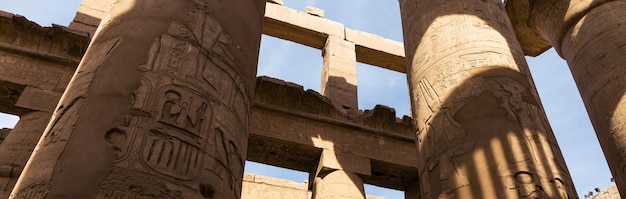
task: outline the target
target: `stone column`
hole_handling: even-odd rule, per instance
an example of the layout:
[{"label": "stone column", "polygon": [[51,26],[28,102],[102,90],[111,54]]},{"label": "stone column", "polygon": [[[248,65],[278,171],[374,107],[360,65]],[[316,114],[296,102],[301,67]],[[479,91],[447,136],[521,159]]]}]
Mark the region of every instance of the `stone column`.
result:
[{"label": "stone column", "polygon": [[96,32],[93,40],[53,115],[51,121],[9,198],[216,198],[235,199],[240,197],[249,130],[251,96],[253,92],[265,1],[233,0],[118,0]]},{"label": "stone column", "polygon": [[[567,61],[601,145],[616,183],[621,193],[621,198],[626,198],[626,68],[624,64],[626,60],[626,16],[626,1],[597,0],[593,1],[577,0],[564,0],[532,1],[532,5],[518,0],[507,5],[507,9],[517,9],[515,13],[511,12],[511,16],[514,21],[525,22],[524,30],[533,34],[519,35],[520,39],[529,46],[537,46],[542,40],[555,47],[556,51]],[[535,34],[539,39],[530,36]],[[525,52],[531,54],[539,54],[531,52]]]},{"label": "stone column", "polygon": [[32,111],[20,116],[20,119],[14,128],[4,141],[0,146],[0,198],[7,198],[23,170],[29,158],[51,117],[51,113],[40,111]]},{"label": "stone column", "polygon": [[331,99],[335,105],[341,110],[358,109],[357,88],[356,63],[356,59],[355,44],[336,36],[330,35],[323,50],[323,57],[324,59],[322,73],[322,86],[321,91],[323,95]]},{"label": "stone column", "polygon": [[313,189],[313,199],[365,199],[364,184],[362,180],[359,176],[354,173],[348,171],[342,170],[334,170],[326,173],[322,173],[316,177],[314,182]]},{"label": "stone column", "polygon": [[418,167],[421,181],[421,194],[424,199],[443,198],[574,198],[576,193],[555,138],[548,123],[531,78],[521,50],[500,0],[458,0],[444,1],[434,0],[422,1],[400,0],[403,25],[408,76],[413,114],[417,129],[416,135],[419,159]]}]

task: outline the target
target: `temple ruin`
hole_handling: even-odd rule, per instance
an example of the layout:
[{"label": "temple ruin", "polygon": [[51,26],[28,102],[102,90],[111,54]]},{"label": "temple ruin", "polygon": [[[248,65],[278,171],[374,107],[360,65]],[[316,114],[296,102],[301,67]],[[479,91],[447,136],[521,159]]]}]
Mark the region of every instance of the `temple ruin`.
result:
[{"label": "temple ruin", "polygon": [[[351,28],[323,17],[323,11],[313,8],[303,12],[286,7],[281,1],[201,0],[170,1],[133,0],[84,0],[70,26],[42,27],[19,15],[0,11],[0,111],[21,117],[14,129],[0,129],[0,198],[194,198],[245,199],[258,198],[322,199],[331,198],[378,199],[364,194],[364,183],[404,191],[406,199],[462,198],[578,198],[565,162],[540,102],[524,56],[537,56],[552,47],[568,62],[578,86],[622,197],[626,195],[626,68],[618,66],[626,60],[626,1],[540,0],[477,0],[421,1],[399,0],[405,44]],[[271,77],[255,77],[261,34],[290,41],[320,50],[323,60],[321,92],[304,90],[302,86]],[[394,109],[381,105],[365,110],[358,110],[356,71],[357,62],[407,74],[413,117],[396,118]],[[309,173],[309,181],[302,183],[243,173],[246,160]]]}]

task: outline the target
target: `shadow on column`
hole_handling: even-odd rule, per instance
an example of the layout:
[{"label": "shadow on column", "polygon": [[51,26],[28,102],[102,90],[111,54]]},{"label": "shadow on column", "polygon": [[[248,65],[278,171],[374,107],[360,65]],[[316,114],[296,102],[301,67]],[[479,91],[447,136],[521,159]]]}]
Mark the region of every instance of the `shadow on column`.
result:
[{"label": "shadow on column", "polygon": [[414,119],[418,128],[417,136],[422,198],[577,198],[572,182],[555,138],[548,123],[524,58],[501,1],[437,1],[423,2],[400,0],[401,5],[406,53]]}]

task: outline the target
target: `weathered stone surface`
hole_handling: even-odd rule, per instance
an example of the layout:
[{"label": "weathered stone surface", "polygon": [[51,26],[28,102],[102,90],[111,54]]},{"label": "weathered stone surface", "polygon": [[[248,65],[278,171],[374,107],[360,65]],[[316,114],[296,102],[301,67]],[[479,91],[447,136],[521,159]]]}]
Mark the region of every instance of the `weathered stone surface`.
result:
[{"label": "weathered stone surface", "polygon": [[116,3],[105,23],[100,26],[90,47],[62,98],[50,124],[12,194],[11,198],[126,198],[239,198],[249,130],[251,95],[254,91],[254,79],[265,1],[165,1],[121,0]]},{"label": "weathered stone surface", "polygon": [[12,129],[7,128],[4,128],[0,129],[0,146],[2,143],[6,138],[11,130]]},{"label": "weathered stone surface", "polygon": [[23,170],[29,158],[51,117],[51,113],[40,111],[33,111],[28,113],[21,115],[20,120],[8,136],[4,140],[0,146],[0,198],[7,198]]},{"label": "weathered stone surface", "polygon": [[[244,176],[242,194],[241,199],[312,199],[311,191],[308,190],[308,182],[301,183],[280,179],[258,175],[249,174],[245,173]],[[386,199],[382,197],[367,195],[365,199]]]},{"label": "weathered stone surface", "polygon": [[243,183],[242,194],[241,199],[310,199],[309,194],[308,187],[308,183],[298,183],[291,181],[262,176],[259,175],[245,174]]},{"label": "weathered stone surface", "polygon": [[355,44],[356,61],[384,68],[403,73],[406,73],[403,47],[401,42],[389,40],[373,34],[345,28],[344,25],[330,20],[310,15],[284,6],[268,4],[263,28],[264,34],[276,37],[319,49],[324,49],[328,36],[335,36],[339,38],[344,39]]},{"label": "weathered stone surface", "polygon": [[405,43],[412,109],[417,127],[416,138],[418,150],[422,198],[571,198],[576,196],[575,190],[553,134],[550,128],[531,79],[526,63],[501,2],[497,0],[412,1],[400,0]]},{"label": "weathered stone surface", "polygon": [[49,27],[43,28],[35,23],[28,20],[25,17],[0,11],[3,15],[0,15],[0,26],[3,26],[0,30],[0,50],[13,52],[18,51],[25,53],[35,54],[40,57],[49,59],[51,61],[65,62],[65,63],[79,60],[86,50],[88,43],[88,39],[82,34],[71,30],[65,27],[56,25]]},{"label": "weathered stone surface", "polygon": [[358,109],[357,80],[356,54],[354,43],[350,42],[335,36],[329,36],[322,54],[323,58],[323,66],[321,74],[321,93],[325,96],[331,99],[338,110],[345,111],[354,110]]},{"label": "weathered stone surface", "polygon": [[[301,86],[268,77],[258,77],[249,144],[248,159],[254,161],[306,172],[315,171],[322,150],[332,151],[354,157],[370,159],[371,176],[361,175],[362,179],[367,183],[401,190],[417,178],[416,173],[417,158],[412,137],[413,130],[410,118],[406,117],[402,120],[395,117],[395,112],[388,107],[378,106],[372,111],[343,113],[335,108],[331,101],[312,90],[304,91]],[[354,172],[365,174],[364,169],[358,169],[369,167],[358,162],[343,161],[336,163],[334,168],[350,169]],[[349,165],[354,163],[358,165]]]},{"label": "weathered stone surface", "polygon": [[80,5],[74,18],[72,22],[70,23],[69,28],[79,31],[87,33],[89,36],[89,38],[92,38],[100,22],[107,14],[110,10],[115,0],[83,0]]},{"label": "weathered stone surface", "polygon": [[590,193],[585,195],[586,197],[588,196],[592,196],[589,198],[594,199],[621,199],[620,194],[616,185],[614,183],[613,185],[609,187],[606,189],[594,194],[595,193],[591,192]]},{"label": "weathered stone surface", "polygon": [[316,7],[308,6],[307,6],[305,10],[305,14],[306,12],[307,14],[315,16],[324,18],[324,11]]},{"label": "weathered stone surface", "polygon": [[312,199],[332,199],[336,198],[349,199],[365,199],[364,188],[363,182],[360,177],[353,173],[341,170],[337,170],[333,171],[329,171],[324,173],[320,173],[315,179],[312,192],[314,193]]},{"label": "weathered stone surface", "polygon": [[[0,82],[6,82],[0,84],[7,85],[15,85],[10,87],[21,91],[26,86],[39,89],[49,92],[62,93],[67,85],[88,45],[88,40],[84,34],[79,34],[67,28],[59,26],[47,27],[41,27],[21,16],[11,14],[3,12],[0,18],[0,25],[2,28],[0,36]],[[0,106],[0,108],[4,108],[8,106]],[[15,105],[15,102],[9,105]]]},{"label": "weathered stone surface", "polygon": [[[28,110],[26,110],[15,105],[18,99],[23,91],[24,87],[20,85],[15,84],[8,82],[0,81],[0,112],[2,112],[17,115],[22,114]],[[2,70],[0,67],[0,71]]]},{"label": "weathered stone surface", "polygon": [[27,86],[22,92],[18,99],[15,103],[16,106],[27,109],[32,110],[40,111],[48,113],[53,113],[56,106],[62,94],[54,92],[40,89],[33,87]]},{"label": "weathered stone surface", "polygon": [[397,72],[406,73],[406,68],[404,56],[404,48],[403,43],[384,38],[374,34],[346,28],[345,31],[345,39],[355,44],[356,56],[356,60],[359,62],[388,69]]},{"label": "weathered stone surface", "polygon": [[591,120],[618,188],[622,189],[620,197],[626,197],[626,112],[626,68],[622,66],[626,59],[625,49],[626,41],[622,36],[626,33],[626,29],[623,25],[626,21],[626,2],[606,0],[589,1],[579,0],[572,1],[566,0],[536,1],[514,0],[509,3],[508,7],[522,10],[525,9],[525,13],[511,13],[516,18],[526,18],[530,28],[551,44],[560,55],[567,61]]},{"label": "weathered stone surface", "polygon": [[263,27],[263,33],[272,36],[295,42],[318,49],[323,49],[326,42],[326,38],[330,35],[337,36],[343,38],[344,36],[344,25],[327,19],[310,15],[304,12],[298,11],[284,6],[273,4],[266,4],[265,21]]}]

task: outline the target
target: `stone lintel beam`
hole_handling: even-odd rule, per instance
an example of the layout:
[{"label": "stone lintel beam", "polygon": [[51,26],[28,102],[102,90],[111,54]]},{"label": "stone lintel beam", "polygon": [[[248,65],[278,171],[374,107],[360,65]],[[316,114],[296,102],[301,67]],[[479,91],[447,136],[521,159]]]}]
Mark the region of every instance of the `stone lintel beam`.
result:
[{"label": "stone lintel beam", "polygon": [[[399,156],[410,155],[416,152],[414,148],[412,140],[407,137],[388,132],[337,120],[308,113],[304,113],[290,109],[286,109],[266,104],[255,102],[253,106],[253,117],[251,135],[256,135],[299,145],[303,145],[322,149],[335,150],[342,147],[344,151],[349,151],[354,154],[369,158],[400,165],[407,166],[416,167],[416,157],[406,157],[398,158]],[[353,136],[352,139],[346,140],[341,138]]]},{"label": "stone lintel beam", "polygon": [[46,90],[43,90],[35,87],[27,86],[23,90],[16,103],[16,106],[27,109],[32,110],[41,111],[47,113],[53,113],[56,106],[61,97],[61,93],[58,93]]},{"label": "stone lintel beam", "polygon": [[404,49],[403,43],[385,38],[378,35],[373,34],[357,30],[354,30],[346,28],[346,40],[355,43],[357,60],[359,62],[377,66],[401,73],[406,73],[406,69]]},{"label": "stone lintel beam", "polygon": [[51,27],[43,27],[27,19],[23,16],[13,14],[8,12],[0,11],[0,27],[2,27],[2,32],[0,35],[0,50],[14,53],[27,55],[43,59],[72,65],[76,66],[89,45],[89,41],[85,34],[76,31],[60,25],[54,25]]},{"label": "stone lintel beam", "polygon": [[[311,90],[305,92],[301,86],[275,79],[264,77],[258,78],[253,109],[250,139],[248,143],[248,160],[281,167],[307,172],[316,172],[320,158],[329,156],[321,153],[334,153],[346,162],[351,158],[355,158],[367,163],[360,163],[350,166],[346,164],[337,165],[327,164],[327,168],[340,169],[345,169],[358,174],[366,183],[401,190],[405,188],[417,178],[417,158],[415,145],[412,137],[412,126],[408,117],[402,120],[395,118],[395,114],[385,107],[380,106],[371,111],[360,113],[355,112],[346,114],[340,112],[332,105],[328,99]],[[382,123],[371,123],[371,119],[378,121],[387,121]],[[365,166],[353,168],[355,166]]]},{"label": "stone lintel beam", "polygon": [[377,35],[356,30],[345,28],[344,25],[321,17],[315,16],[280,5],[269,3],[266,6],[265,24],[263,28],[264,34],[319,49],[323,49],[329,35],[337,36],[355,44],[356,56],[357,61],[399,72],[406,73],[404,54],[404,48],[402,43],[384,38]]},{"label": "stone lintel beam", "polygon": [[[263,30],[264,34],[319,49],[323,49],[329,35],[337,36],[355,43],[356,49],[357,61],[363,63],[384,68],[402,73],[406,73],[404,54],[404,48],[402,43],[384,38],[374,34],[359,31],[346,28],[343,24],[327,19],[283,6],[282,0],[267,0],[265,19]],[[73,21],[69,27],[75,30],[89,33],[93,35],[101,19],[109,9],[114,0],[83,0]]]},{"label": "stone lintel beam", "polygon": [[344,39],[344,25],[327,19],[315,16],[280,5],[269,3],[266,5],[265,22],[263,28],[263,33],[267,35],[276,37],[322,50],[326,42],[326,38],[330,35],[337,36]]}]

